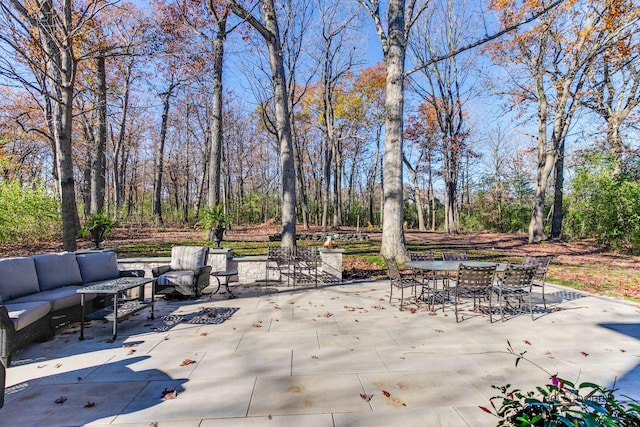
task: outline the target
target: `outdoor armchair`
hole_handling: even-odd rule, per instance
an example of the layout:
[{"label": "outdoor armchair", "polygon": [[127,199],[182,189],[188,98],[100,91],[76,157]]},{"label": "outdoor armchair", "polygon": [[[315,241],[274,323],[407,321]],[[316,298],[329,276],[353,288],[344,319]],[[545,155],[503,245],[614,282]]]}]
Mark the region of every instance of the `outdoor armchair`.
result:
[{"label": "outdoor armchair", "polygon": [[157,277],[156,290],[156,294],[163,294],[176,297],[195,297],[200,296],[203,289],[209,286],[210,278],[211,266],[207,265],[209,252],[209,247],[185,246],[177,246],[172,248],[171,260],[171,264],[157,267],[152,269],[153,276]]}]

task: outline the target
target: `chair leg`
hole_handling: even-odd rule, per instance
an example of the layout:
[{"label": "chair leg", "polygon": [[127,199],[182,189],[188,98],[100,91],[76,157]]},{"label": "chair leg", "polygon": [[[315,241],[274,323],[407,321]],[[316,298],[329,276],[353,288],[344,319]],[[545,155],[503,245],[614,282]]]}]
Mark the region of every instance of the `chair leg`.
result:
[{"label": "chair leg", "polygon": [[490,323],[493,323],[492,316],[492,293],[489,289],[488,293],[489,307],[489,311]]},{"label": "chair leg", "polygon": [[529,304],[530,312],[532,320],[532,321],[536,320],[534,318],[533,310],[532,299],[532,294],[533,293],[529,292]]}]

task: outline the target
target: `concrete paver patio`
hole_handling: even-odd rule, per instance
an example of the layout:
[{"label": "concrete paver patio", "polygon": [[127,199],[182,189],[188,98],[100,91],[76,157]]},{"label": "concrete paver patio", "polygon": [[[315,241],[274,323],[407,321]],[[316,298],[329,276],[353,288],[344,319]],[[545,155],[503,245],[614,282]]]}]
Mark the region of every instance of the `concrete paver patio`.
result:
[{"label": "concrete paver patio", "polygon": [[[71,325],[47,343],[34,343],[16,355],[7,375],[5,406],[0,411],[0,426],[72,426],[89,425],[205,427],[228,426],[308,426],[312,427],[377,426],[494,426],[496,419],[478,409],[496,394],[491,385],[513,384],[526,391],[547,383],[550,375],[523,360],[516,369],[514,356],[507,353],[507,341],[549,372],[573,381],[590,381],[619,388],[621,393],[640,400],[640,306],[548,285],[549,310],[545,312],[539,304],[535,322],[527,315],[513,317],[504,322],[468,312],[463,322],[457,324],[451,308],[431,314],[422,307],[402,311],[388,303],[389,281],[363,282],[314,288],[285,287],[265,289],[250,285],[233,286],[237,299],[224,294],[187,301],[158,301],[155,320],[146,320],[146,311],[121,323],[118,340],[109,344],[111,324],[94,320],[86,331],[87,341],[78,341],[79,325]],[[205,324],[222,320],[225,308],[237,308],[222,324]],[[175,389],[177,397],[163,401],[162,392]],[[63,396],[67,398],[62,404],[54,402]],[[360,394],[373,395],[368,402]]]}]

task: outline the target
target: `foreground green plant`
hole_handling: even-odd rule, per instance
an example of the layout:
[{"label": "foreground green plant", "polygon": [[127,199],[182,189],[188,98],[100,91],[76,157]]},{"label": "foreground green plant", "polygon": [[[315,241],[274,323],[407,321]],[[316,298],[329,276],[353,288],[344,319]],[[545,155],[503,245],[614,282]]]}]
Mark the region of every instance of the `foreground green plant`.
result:
[{"label": "foreground green plant", "polygon": [[[523,392],[509,384],[502,386],[491,386],[501,393],[490,399],[491,408],[480,406],[482,410],[497,417],[499,426],[513,426],[517,427],[534,426],[568,426],[583,427],[602,426],[631,427],[640,425],[640,405],[638,401],[628,398],[629,402],[624,403],[619,401],[615,394],[615,389],[606,388],[590,382],[574,383],[561,378],[556,374],[551,374],[534,362],[524,357],[526,351],[517,353],[508,340],[508,352],[516,356],[516,367],[521,360],[525,360],[541,369],[549,375],[551,384],[536,387],[536,391]],[[499,406],[494,401],[500,401]]]}]

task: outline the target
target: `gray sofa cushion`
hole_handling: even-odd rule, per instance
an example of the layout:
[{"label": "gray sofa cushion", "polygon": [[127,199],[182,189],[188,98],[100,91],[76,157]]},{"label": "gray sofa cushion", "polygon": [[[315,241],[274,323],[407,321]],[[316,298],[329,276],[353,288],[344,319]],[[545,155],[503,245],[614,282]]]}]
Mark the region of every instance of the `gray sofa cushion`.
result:
[{"label": "gray sofa cushion", "polygon": [[15,303],[7,304],[6,307],[10,318],[16,331],[18,331],[44,317],[47,316],[50,311],[51,306],[49,302],[45,301],[37,301],[35,302]]},{"label": "gray sofa cushion", "polygon": [[75,255],[79,266],[83,284],[105,280],[115,279],[119,277],[119,273],[116,256],[115,252],[99,252],[95,253],[88,253]]},{"label": "gray sofa cushion", "polygon": [[[76,305],[80,305],[81,296],[76,291],[82,287],[78,286],[65,286],[49,290],[40,292],[36,294],[29,295],[13,300],[12,303],[26,303],[40,301],[45,301],[50,303],[52,312],[68,308]],[[85,294],[85,301],[93,300],[96,296],[96,294]]]},{"label": "gray sofa cushion", "polygon": [[7,258],[5,259],[0,259],[0,299],[5,303],[11,299],[34,293],[39,292],[38,278],[33,258]]},{"label": "gray sofa cushion", "polygon": [[31,257],[34,260],[39,282],[40,290],[43,291],[54,289],[63,286],[74,285],[78,285],[82,283],[82,279],[75,254],[69,252],[61,253],[35,255]]}]

